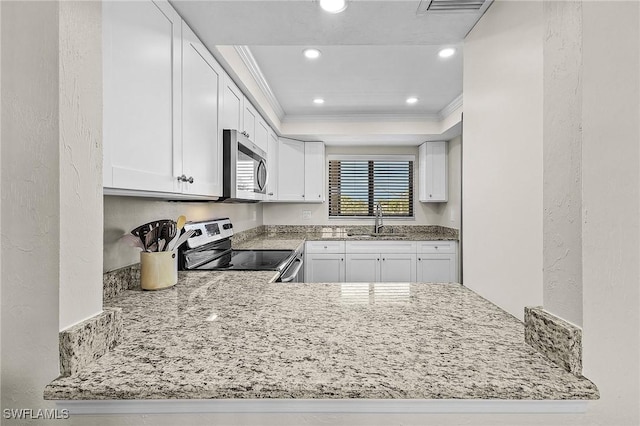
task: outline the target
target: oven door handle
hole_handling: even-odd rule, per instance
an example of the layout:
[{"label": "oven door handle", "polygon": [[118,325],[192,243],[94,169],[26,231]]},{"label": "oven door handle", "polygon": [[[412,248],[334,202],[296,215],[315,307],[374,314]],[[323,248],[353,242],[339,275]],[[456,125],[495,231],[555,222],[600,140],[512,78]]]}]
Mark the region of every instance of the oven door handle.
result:
[{"label": "oven door handle", "polygon": [[[284,283],[293,281],[293,280],[297,275],[301,268],[303,264],[303,260],[301,258],[297,258],[294,262],[297,262],[298,264],[294,271],[286,278],[282,278],[280,281]],[[290,269],[288,267],[287,271]]]}]

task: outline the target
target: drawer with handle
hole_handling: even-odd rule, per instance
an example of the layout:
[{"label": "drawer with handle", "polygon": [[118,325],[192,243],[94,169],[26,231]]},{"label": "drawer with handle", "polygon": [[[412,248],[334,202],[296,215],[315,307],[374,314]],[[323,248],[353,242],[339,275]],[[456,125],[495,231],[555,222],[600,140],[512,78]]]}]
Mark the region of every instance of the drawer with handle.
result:
[{"label": "drawer with handle", "polygon": [[417,243],[417,253],[456,253],[456,241],[422,241]]},{"label": "drawer with handle", "polygon": [[305,249],[306,253],[345,253],[345,241],[307,241]]}]

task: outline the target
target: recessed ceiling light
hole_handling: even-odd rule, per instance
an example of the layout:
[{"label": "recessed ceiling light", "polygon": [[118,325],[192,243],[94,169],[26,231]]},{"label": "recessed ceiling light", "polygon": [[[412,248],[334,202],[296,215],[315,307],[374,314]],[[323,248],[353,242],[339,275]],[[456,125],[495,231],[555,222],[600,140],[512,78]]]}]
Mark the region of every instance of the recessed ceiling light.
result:
[{"label": "recessed ceiling light", "polygon": [[322,104],[324,103],[324,99],[320,98],[315,98],[313,101],[313,103],[318,104]]},{"label": "recessed ceiling light", "polygon": [[312,48],[308,48],[303,51],[304,56],[309,59],[314,59],[318,58],[321,54],[321,53],[318,49]]},{"label": "recessed ceiling light", "polygon": [[440,50],[438,54],[441,58],[446,58],[450,57],[454,55],[456,51],[454,48],[444,48]]},{"label": "recessed ceiling light", "polygon": [[416,97],[410,97],[406,99],[406,103],[409,104],[414,104],[418,102],[418,98]]},{"label": "recessed ceiling light", "polygon": [[346,0],[319,0],[320,5],[322,9],[330,13],[339,13],[345,10],[347,6]]}]

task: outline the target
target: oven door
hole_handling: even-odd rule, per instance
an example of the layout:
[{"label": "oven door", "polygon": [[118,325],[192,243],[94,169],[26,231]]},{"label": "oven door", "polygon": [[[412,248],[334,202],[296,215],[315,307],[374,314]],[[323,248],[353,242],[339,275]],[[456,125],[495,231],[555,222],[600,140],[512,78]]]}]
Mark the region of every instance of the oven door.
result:
[{"label": "oven door", "polygon": [[239,140],[238,145],[236,167],[236,196],[239,198],[262,200],[266,191],[268,177],[268,173],[266,159],[261,155],[262,151],[249,141],[245,144]]},{"label": "oven door", "polygon": [[282,283],[291,282],[300,283],[304,282],[303,254],[299,253],[293,260],[284,270],[281,274],[277,281],[278,282],[284,282]]}]

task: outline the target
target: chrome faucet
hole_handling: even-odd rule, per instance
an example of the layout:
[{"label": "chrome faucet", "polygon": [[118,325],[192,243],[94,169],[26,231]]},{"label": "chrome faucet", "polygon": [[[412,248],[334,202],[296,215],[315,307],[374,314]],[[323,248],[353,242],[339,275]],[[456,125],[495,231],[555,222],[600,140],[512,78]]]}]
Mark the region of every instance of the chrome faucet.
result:
[{"label": "chrome faucet", "polygon": [[381,232],[382,228],[384,228],[383,221],[383,210],[380,202],[377,202],[375,208],[375,216],[374,233],[377,234]]}]

